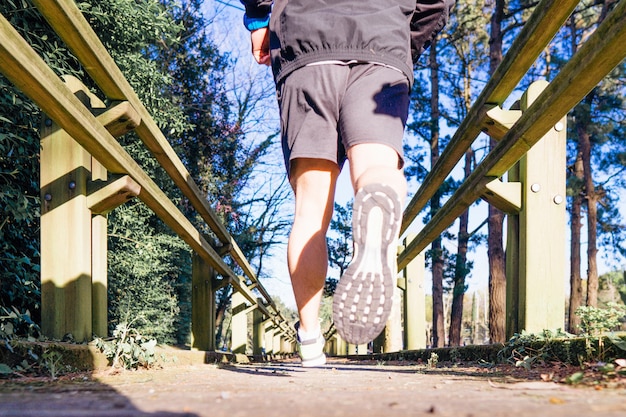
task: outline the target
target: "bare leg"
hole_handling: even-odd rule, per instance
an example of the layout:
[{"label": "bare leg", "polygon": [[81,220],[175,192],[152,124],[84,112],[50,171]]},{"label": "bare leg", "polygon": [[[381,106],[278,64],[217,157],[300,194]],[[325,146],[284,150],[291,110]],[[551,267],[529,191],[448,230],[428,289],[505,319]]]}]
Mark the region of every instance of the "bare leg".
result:
[{"label": "bare leg", "polygon": [[347,151],[350,162],[352,183],[356,193],[353,206],[352,233],[354,248],[353,259],[338,283],[333,300],[333,320],[336,328],[342,338],[352,344],[364,344],[375,338],[384,328],[393,304],[393,295],[396,282],[396,264],[398,236],[402,214],[402,206],[406,191],[406,181],[398,165],[398,155],[392,148],[381,144],[362,144],[354,146]]},{"label": "bare leg", "polygon": [[392,187],[396,192],[400,198],[403,205],[407,192],[407,184],[402,170],[398,168],[398,155],[394,149],[382,144],[366,143],[356,145],[350,148],[347,153],[350,164],[350,171],[352,184],[355,192],[367,184],[378,183],[386,184]]},{"label": "bare leg", "polygon": [[332,217],[336,182],[339,174],[339,168],[335,163],[325,160],[300,158],[292,161],[290,181],[295,194],[295,211],[294,220],[288,243],[287,255],[289,271],[300,319],[300,328],[306,332],[315,332],[319,327],[319,309],[328,267],[328,258],[326,242],[326,234]]}]

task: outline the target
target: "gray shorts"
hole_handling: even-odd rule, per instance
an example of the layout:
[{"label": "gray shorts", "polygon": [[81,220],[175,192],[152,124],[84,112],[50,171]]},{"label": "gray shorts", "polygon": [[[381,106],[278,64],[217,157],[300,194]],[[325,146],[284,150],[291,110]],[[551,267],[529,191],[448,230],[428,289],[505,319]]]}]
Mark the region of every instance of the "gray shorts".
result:
[{"label": "gray shorts", "polygon": [[336,162],[341,170],[346,158],[346,150],[355,144],[368,143],[386,144],[396,150],[401,168],[404,164],[402,143],[409,105],[409,82],[406,76],[399,71],[378,64],[360,63],[347,65],[337,64],[325,64],[306,66],[291,73],[277,87],[277,92],[281,121],[281,135],[284,158],[288,175],[291,160],[298,158],[318,158]]}]

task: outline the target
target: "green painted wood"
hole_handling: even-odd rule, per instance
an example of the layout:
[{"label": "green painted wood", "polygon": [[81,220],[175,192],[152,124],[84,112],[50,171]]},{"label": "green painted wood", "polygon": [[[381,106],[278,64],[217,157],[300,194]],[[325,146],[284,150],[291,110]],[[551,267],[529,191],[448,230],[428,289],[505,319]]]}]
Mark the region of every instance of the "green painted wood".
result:
[{"label": "green painted wood", "polygon": [[192,299],[191,348],[195,350],[208,351],[213,351],[217,348],[215,339],[216,329],[215,316],[216,318],[216,305],[215,292],[213,285],[215,272],[207,262],[195,253],[192,258]]},{"label": "green painted wood", "polygon": [[[426,318],[424,276],[425,270],[425,265],[424,254],[422,253],[415,258],[404,268],[403,273],[405,280],[405,288],[403,300],[404,320],[403,318],[404,330],[404,349],[409,350],[422,349],[426,347]],[[416,236],[411,234],[403,240],[405,246]]]},{"label": "green painted wood", "polygon": [[[507,234],[511,247],[507,247],[507,260],[513,263],[507,270],[513,273],[511,282],[507,282],[507,300],[513,301],[507,308],[508,326],[506,333],[510,336],[523,330],[534,333],[538,333],[545,329],[552,330],[563,329],[565,325],[565,281],[567,277],[565,256],[566,250],[566,191],[565,187],[566,173],[566,119],[565,117],[533,146],[520,161],[516,175],[524,190],[522,209],[517,216],[509,216]],[[524,95],[522,102],[522,110],[527,111],[532,102],[536,100],[549,85],[545,81],[533,83]]]},{"label": "green painted wood", "polygon": [[40,174],[41,196],[41,279],[42,331],[45,336],[54,339],[62,339],[69,334],[78,342],[90,341],[92,337],[92,293],[91,232],[92,222],[91,213],[86,205],[86,191],[91,169],[91,156],[65,132],[52,123],[45,122],[41,132]]},{"label": "green painted wood", "polygon": [[483,128],[484,112],[485,107],[489,105],[501,105],[508,97],[570,15],[580,0],[544,0],[539,3],[504,57],[502,61],[471,108],[466,117],[456,131],[452,139],[436,163],[424,180],[421,186],[409,203],[405,211],[401,229],[401,235],[408,228],[445,180],[469,147],[480,133]]},{"label": "green painted wood", "polygon": [[245,354],[247,350],[248,340],[248,319],[246,299],[240,292],[233,292],[231,300],[232,311],[231,332],[231,351],[234,353],[240,353]]},{"label": "green painted wood", "polygon": [[544,135],[551,129],[607,75],[617,65],[626,57],[626,19],[622,19],[626,12],[626,1],[620,1],[603,22],[581,47],[576,54],[564,67],[533,104],[477,167],[404,251],[398,256],[398,268],[403,269],[407,263],[423,250],[474,202],[478,199],[486,184],[500,177],[509,169]]}]

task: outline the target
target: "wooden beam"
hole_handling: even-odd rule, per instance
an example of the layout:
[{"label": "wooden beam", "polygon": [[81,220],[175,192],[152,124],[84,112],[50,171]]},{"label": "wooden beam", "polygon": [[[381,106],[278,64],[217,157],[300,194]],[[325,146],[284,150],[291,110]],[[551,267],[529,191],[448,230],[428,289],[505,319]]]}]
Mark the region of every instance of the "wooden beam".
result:
[{"label": "wooden beam", "polygon": [[95,112],[99,121],[109,132],[113,136],[117,138],[135,129],[141,122],[141,118],[128,101],[119,101],[114,103],[106,109],[99,112]]},{"label": "wooden beam", "polygon": [[106,129],[100,124],[94,116],[53,72],[35,51],[24,40],[4,17],[0,15],[0,71],[13,83],[28,96],[53,120],[83,147],[90,155],[97,155],[99,160],[108,171],[115,173],[127,173],[141,186],[140,199],[149,207],[173,230],[222,275],[228,277],[235,275],[231,269],[212,248],[189,221],[154,182],[128,154]]},{"label": "wooden beam", "polygon": [[603,22],[553,80],[532,105],[471,174],[398,258],[399,269],[403,269],[407,263],[423,250],[477,199],[488,182],[500,177],[510,168],[538,141],[551,129],[607,75],[616,66],[626,57],[626,21],[623,17],[626,13],[626,0],[621,0]]},{"label": "wooden beam", "polygon": [[499,106],[491,106],[487,105],[483,110],[484,116],[480,123],[483,132],[487,134],[491,137],[497,140],[501,139],[515,123],[523,113],[519,110],[504,110]]},{"label": "wooden beam", "polygon": [[516,86],[564,23],[578,4],[580,0],[544,0],[539,3],[505,56],[455,133],[452,139],[422,183],[420,188],[411,200],[405,210],[400,233],[404,233],[433,196],[480,133],[482,128],[483,110],[486,105],[501,105],[508,97]]},{"label": "wooden beam", "polygon": [[94,214],[105,214],[117,207],[127,202],[131,199],[139,195],[141,187],[128,175],[114,177],[104,182],[105,185],[90,193],[87,198],[87,206]]},{"label": "wooden beam", "polygon": [[484,199],[499,209],[508,214],[516,214],[521,210],[522,204],[522,190],[521,183],[517,182],[504,182],[499,179],[494,179],[494,180],[485,184],[485,189],[481,194],[483,199]]},{"label": "wooden beam", "polygon": [[[195,183],[191,176],[114,61],[73,0],[33,0],[34,4],[69,48],[80,61],[85,69],[107,97],[116,100],[128,101],[140,116],[141,124],[135,129],[138,135],[194,207],[224,245],[229,245],[231,256],[251,280],[257,281],[257,277],[242,251],[207,202],[206,197]],[[259,291],[269,303],[273,303],[265,288],[260,287]]]}]

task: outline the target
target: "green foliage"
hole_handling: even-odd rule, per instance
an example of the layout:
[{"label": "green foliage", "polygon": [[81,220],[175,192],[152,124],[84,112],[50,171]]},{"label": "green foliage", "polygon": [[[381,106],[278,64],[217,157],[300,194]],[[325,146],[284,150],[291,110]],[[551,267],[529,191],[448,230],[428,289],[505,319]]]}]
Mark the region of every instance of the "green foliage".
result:
[{"label": "green foliage", "polygon": [[566,362],[573,363],[577,360],[576,356],[570,350],[570,340],[574,335],[564,332],[560,328],[555,332],[546,329],[540,333],[530,333],[523,331],[520,333],[516,333],[498,353],[498,361],[511,363],[518,367],[522,367],[528,369],[537,364],[543,364],[548,362],[565,356]]},{"label": "green foliage", "polygon": [[34,341],[40,338],[40,328],[32,319],[29,311],[20,312],[16,307],[9,308],[1,307],[0,305],[0,342],[1,342],[8,346],[9,342],[15,338],[21,338]]},{"label": "green foliage", "polygon": [[44,351],[41,357],[41,363],[46,370],[53,379],[55,378],[67,368],[63,364],[63,355],[60,351],[53,349],[48,349]]},{"label": "green foliage", "polygon": [[435,369],[437,366],[439,361],[439,357],[437,353],[433,352],[431,352],[431,354],[428,360],[427,361],[427,367],[431,369]]},{"label": "green foliage", "polygon": [[154,224],[154,217],[150,210],[140,202],[125,205],[115,210],[115,221],[110,225],[108,258],[109,266],[109,319],[111,323],[122,323],[129,317],[142,316],[146,319],[135,323],[136,328],[143,334],[156,338],[163,343],[176,343],[177,330],[176,325],[179,312],[177,289],[182,277],[190,275],[190,255],[188,247],[178,238],[164,232],[164,225]]},{"label": "green foliage", "polygon": [[123,322],[118,324],[113,332],[113,337],[109,339],[95,338],[96,348],[101,350],[110,361],[113,368],[121,367],[125,369],[136,369],[140,367],[150,368],[156,360],[155,349],[157,343],[155,339],[146,339],[133,325],[139,321],[144,321],[142,317],[136,317],[132,320]]},{"label": "green foliage", "polygon": [[581,329],[584,335],[595,337],[599,336],[606,332],[616,329],[624,319],[626,315],[626,306],[610,302],[607,304],[607,308],[599,308],[588,306],[582,306],[576,309],[576,313],[581,319]]},{"label": "green foliage", "polygon": [[609,302],[621,304],[626,304],[626,271],[622,270],[605,273],[599,277],[599,288],[598,301],[601,306]]},{"label": "green foliage", "polygon": [[40,339],[40,328],[32,319],[29,311],[21,312],[16,307],[10,308],[0,307],[0,360],[7,363],[0,363],[0,375],[9,376],[14,375],[22,375],[26,373],[39,374],[46,374],[53,378],[72,370],[72,366],[67,365],[62,351],[54,346],[40,347],[35,345],[25,348],[16,348],[22,341],[35,342]]},{"label": "green foliage", "polygon": [[[335,237],[327,237],[327,248],[330,265],[338,268],[339,272],[339,276],[341,276],[350,263],[352,252],[352,202],[350,201],[344,206],[334,203],[334,214],[330,224],[330,229]],[[327,280],[327,295],[332,295],[337,283]]]}]

